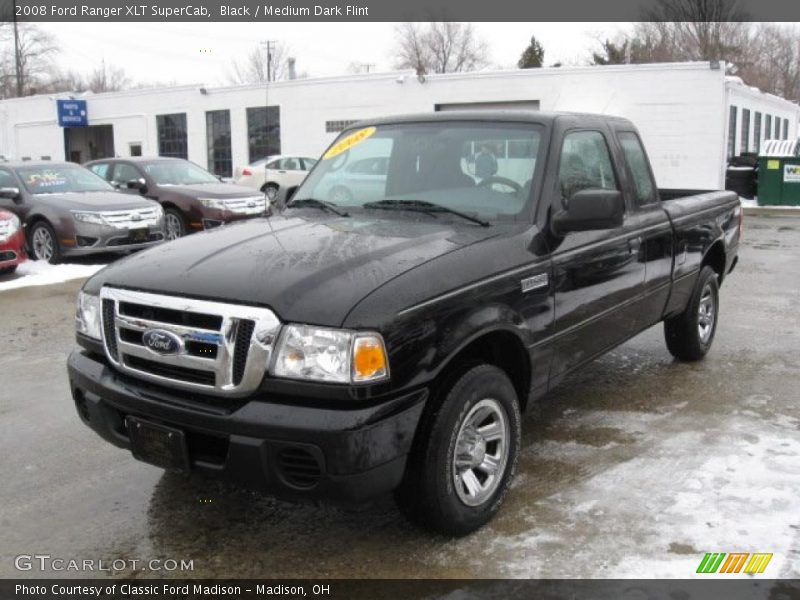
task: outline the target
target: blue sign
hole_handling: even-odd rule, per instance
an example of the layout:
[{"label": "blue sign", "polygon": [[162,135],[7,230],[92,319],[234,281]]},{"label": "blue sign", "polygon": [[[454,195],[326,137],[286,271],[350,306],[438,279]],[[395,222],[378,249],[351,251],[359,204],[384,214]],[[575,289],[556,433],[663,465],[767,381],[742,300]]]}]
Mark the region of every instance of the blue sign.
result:
[{"label": "blue sign", "polygon": [[62,100],[57,100],[58,116],[58,122],[60,127],[84,127],[88,126],[87,104],[86,100]]}]

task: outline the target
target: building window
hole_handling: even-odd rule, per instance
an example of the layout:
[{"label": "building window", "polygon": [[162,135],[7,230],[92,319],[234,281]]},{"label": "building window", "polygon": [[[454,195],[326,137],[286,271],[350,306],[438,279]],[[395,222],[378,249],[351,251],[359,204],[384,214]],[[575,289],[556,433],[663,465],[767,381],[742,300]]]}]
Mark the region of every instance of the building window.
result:
[{"label": "building window", "polygon": [[231,134],[230,115],[230,110],[206,111],[208,163],[208,170],[220,177],[232,177],[232,170]]},{"label": "building window", "polygon": [[736,133],[737,129],[736,127],[737,123],[737,106],[730,106],[729,111],[728,137],[727,141],[728,153],[728,158],[735,156]]},{"label": "building window", "polygon": [[749,144],[750,122],[750,110],[743,108],[742,113],[741,134],[740,141],[740,155],[749,151]]},{"label": "building window", "polygon": [[252,163],[267,156],[280,154],[281,145],[280,136],[280,108],[277,106],[263,107],[246,108],[247,118],[248,144],[249,152],[249,162]]},{"label": "building window", "polygon": [[774,120],[774,134],[773,139],[777,140],[781,139],[781,119],[777,115]]},{"label": "building window", "polygon": [[142,156],[142,144],[137,142],[138,143],[130,143],[129,145],[130,157],[138,157]]},{"label": "building window", "polygon": [[760,146],[762,130],[762,114],[759,112],[755,112],[754,125],[754,149],[756,153],[760,152]]},{"label": "building window", "polygon": [[176,114],[160,115],[156,116],[158,137],[158,152],[160,156],[188,159],[187,145],[187,121],[185,112]]},{"label": "building window", "polygon": [[788,119],[784,119],[783,122],[783,132],[782,139],[787,141],[788,137],[788,131],[789,123]]},{"label": "building window", "polygon": [[768,114],[765,117],[764,137],[766,141],[767,140],[771,139],[772,135],[772,116]]},{"label": "building window", "polygon": [[351,125],[358,122],[358,120],[334,120],[332,121],[326,121],[325,124],[326,133],[337,133],[342,131]]}]

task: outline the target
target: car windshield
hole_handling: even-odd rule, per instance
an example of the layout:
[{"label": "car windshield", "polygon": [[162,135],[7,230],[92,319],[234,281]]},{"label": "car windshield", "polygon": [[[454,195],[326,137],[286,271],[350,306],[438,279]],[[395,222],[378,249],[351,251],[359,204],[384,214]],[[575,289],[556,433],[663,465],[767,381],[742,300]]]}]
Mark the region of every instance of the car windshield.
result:
[{"label": "car windshield", "polygon": [[146,173],[159,185],[189,185],[198,184],[219,183],[219,179],[204,169],[190,162],[181,160],[176,160],[172,161],[159,161],[150,163],[146,163],[143,167]]},{"label": "car windshield", "polygon": [[533,182],[542,129],[540,125],[519,123],[450,122],[396,124],[350,130],[341,135],[326,152],[294,196],[293,202],[312,199],[332,203],[338,206],[370,209],[424,210],[424,202],[491,221],[517,219],[524,215]]},{"label": "car windshield", "polygon": [[115,191],[113,187],[107,182],[90,171],[77,165],[68,165],[53,165],[22,167],[17,169],[18,174],[27,190],[32,194],[43,194],[95,192]]}]

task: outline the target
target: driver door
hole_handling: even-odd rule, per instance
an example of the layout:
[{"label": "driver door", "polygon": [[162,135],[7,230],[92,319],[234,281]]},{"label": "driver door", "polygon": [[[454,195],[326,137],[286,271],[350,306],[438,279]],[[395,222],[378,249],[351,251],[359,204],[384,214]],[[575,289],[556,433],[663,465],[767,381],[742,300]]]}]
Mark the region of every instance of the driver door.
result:
[{"label": "driver door", "polygon": [[[562,375],[636,333],[637,323],[630,305],[644,290],[645,266],[638,229],[630,214],[630,206],[626,206],[626,212],[622,226],[614,229],[570,232],[558,241],[552,253],[555,287],[554,349],[551,380]],[[624,164],[612,152],[607,131],[597,130],[572,130],[564,133],[558,169],[558,184],[552,204],[554,212],[576,191],[590,188],[622,190],[617,165]]]}]

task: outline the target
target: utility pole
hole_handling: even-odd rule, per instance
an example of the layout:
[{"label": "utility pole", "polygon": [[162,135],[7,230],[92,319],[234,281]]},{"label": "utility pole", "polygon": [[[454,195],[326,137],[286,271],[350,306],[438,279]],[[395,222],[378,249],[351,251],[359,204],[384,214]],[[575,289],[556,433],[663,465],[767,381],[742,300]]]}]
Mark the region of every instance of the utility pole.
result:
[{"label": "utility pole", "polygon": [[264,137],[267,155],[269,155],[271,149],[269,143],[270,128],[269,109],[269,85],[272,79],[272,71],[271,67],[272,63],[272,53],[276,42],[273,40],[264,40],[260,45],[266,49],[267,67],[265,86],[265,130]]},{"label": "utility pole", "polygon": [[21,57],[19,43],[18,25],[16,15],[17,0],[14,0],[13,5],[13,20],[15,61],[16,77],[16,85],[17,97],[22,97],[23,93],[23,85],[22,72]]}]

